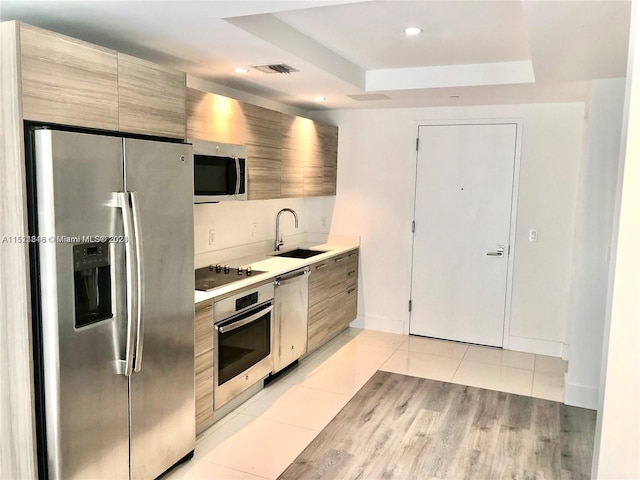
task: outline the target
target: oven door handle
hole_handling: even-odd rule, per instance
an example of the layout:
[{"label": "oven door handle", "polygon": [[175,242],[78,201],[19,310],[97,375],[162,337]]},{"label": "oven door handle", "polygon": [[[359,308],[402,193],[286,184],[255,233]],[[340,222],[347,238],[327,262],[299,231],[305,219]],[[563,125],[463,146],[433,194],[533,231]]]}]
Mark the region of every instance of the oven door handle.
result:
[{"label": "oven door handle", "polygon": [[266,308],[260,310],[254,314],[248,317],[241,320],[220,326],[216,326],[216,330],[220,333],[224,334],[246,325],[255,321],[267,313],[271,312],[273,309],[273,305],[271,305]]}]

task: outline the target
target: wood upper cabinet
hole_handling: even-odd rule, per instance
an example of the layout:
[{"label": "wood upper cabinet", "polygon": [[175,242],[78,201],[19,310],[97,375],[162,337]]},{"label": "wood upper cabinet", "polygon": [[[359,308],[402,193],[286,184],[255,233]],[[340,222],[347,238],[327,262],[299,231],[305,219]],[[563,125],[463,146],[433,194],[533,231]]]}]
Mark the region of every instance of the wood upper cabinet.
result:
[{"label": "wood upper cabinet", "polygon": [[127,132],[184,139],[186,126],[185,111],[185,73],[165,68],[157,64],[119,53],[118,63],[119,130]]},{"label": "wood upper cabinet", "polygon": [[281,194],[282,140],[282,113],[250,104],[242,103],[241,108],[244,119],[244,143],[247,147],[248,153],[248,171],[249,175],[248,190],[248,199],[251,200],[280,198]]},{"label": "wood upper cabinet", "polygon": [[333,126],[319,124],[306,118],[283,114],[283,143],[282,156],[281,191],[282,197],[315,196],[335,195],[336,191],[337,157],[337,142],[338,128]]},{"label": "wood upper cabinet", "polygon": [[20,23],[20,71],[24,119],[66,125],[184,139],[186,126],[185,111],[185,74],[162,67],[156,64],[72,38],[25,24]]},{"label": "wood upper cabinet", "polygon": [[281,198],[281,145],[282,113],[245,103],[223,96],[187,88],[186,108],[187,112],[187,138],[225,143],[246,145],[248,157],[248,196],[249,200]]},{"label": "wood upper cabinet", "polygon": [[110,130],[118,130],[118,63],[117,52],[25,24],[20,24],[21,77],[23,113],[24,119],[45,122]]},{"label": "wood upper cabinet", "polygon": [[309,129],[314,125],[311,120],[286,114],[282,114],[282,163],[280,180],[281,184],[281,197],[286,198],[304,196],[304,165],[303,156],[305,148],[304,134],[305,128]]},{"label": "wood upper cabinet", "polygon": [[245,144],[244,134],[245,128],[241,102],[227,97],[193,89],[186,88],[187,139],[195,139],[234,144]]},{"label": "wood upper cabinet", "polygon": [[322,125],[306,118],[278,112],[215,94],[187,88],[186,99],[187,121],[187,138],[247,145],[249,167],[248,200],[336,195],[336,185],[338,127]]},{"label": "wood upper cabinet", "polygon": [[323,163],[323,182],[321,195],[327,196],[336,195],[337,173],[337,160],[338,138],[338,126],[316,124],[319,132],[320,147]]}]

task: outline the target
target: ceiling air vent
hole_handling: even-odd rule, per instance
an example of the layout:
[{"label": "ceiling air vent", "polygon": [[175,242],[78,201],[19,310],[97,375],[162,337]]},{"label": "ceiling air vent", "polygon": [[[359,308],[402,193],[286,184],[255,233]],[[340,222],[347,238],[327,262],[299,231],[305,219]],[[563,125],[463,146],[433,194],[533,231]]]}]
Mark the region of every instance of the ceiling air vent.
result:
[{"label": "ceiling air vent", "polygon": [[284,74],[289,74],[295,72],[299,72],[299,70],[285,64],[281,63],[279,64],[257,65],[252,65],[252,67],[264,73],[271,74],[277,73]]},{"label": "ceiling air vent", "polygon": [[390,97],[387,96],[383,94],[355,94],[353,95],[345,95],[348,97],[354,100],[359,101],[369,101],[386,100],[390,100]]}]

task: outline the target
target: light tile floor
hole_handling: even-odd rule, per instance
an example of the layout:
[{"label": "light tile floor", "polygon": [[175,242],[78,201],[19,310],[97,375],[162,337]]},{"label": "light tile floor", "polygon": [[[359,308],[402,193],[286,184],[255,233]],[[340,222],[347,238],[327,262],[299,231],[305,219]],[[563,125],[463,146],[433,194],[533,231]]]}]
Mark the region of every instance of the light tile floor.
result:
[{"label": "light tile floor", "polygon": [[568,363],[558,358],[438,340],[350,328],[276,380],[198,437],[194,458],[163,476],[164,480],[230,479],[276,479],[370,378],[376,370],[380,370],[559,401],[564,399],[564,377]]}]

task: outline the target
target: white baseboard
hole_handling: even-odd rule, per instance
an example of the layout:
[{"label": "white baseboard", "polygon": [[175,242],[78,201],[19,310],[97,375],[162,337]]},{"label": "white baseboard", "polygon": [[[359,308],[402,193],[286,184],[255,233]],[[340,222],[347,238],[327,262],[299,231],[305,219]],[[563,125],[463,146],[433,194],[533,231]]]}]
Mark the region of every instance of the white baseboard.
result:
[{"label": "white baseboard", "polygon": [[404,334],[403,330],[404,328],[404,322],[383,317],[358,315],[356,319],[350,323],[351,327],[359,328],[397,334]]},{"label": "white baseboard", "polygon": [[565,387],[565,404],[573,406],[595,410],[598,408],[599,394],[599,388],[595,387],[571,384],[567,383]]},{"label": "white baseboard", "polygon": [[564,344],[560,342],[551,341],[521,337],[508,336],[507,343],[504,347],[506,349],[523,352],[544,355],[559,357],[563,357]]}]

